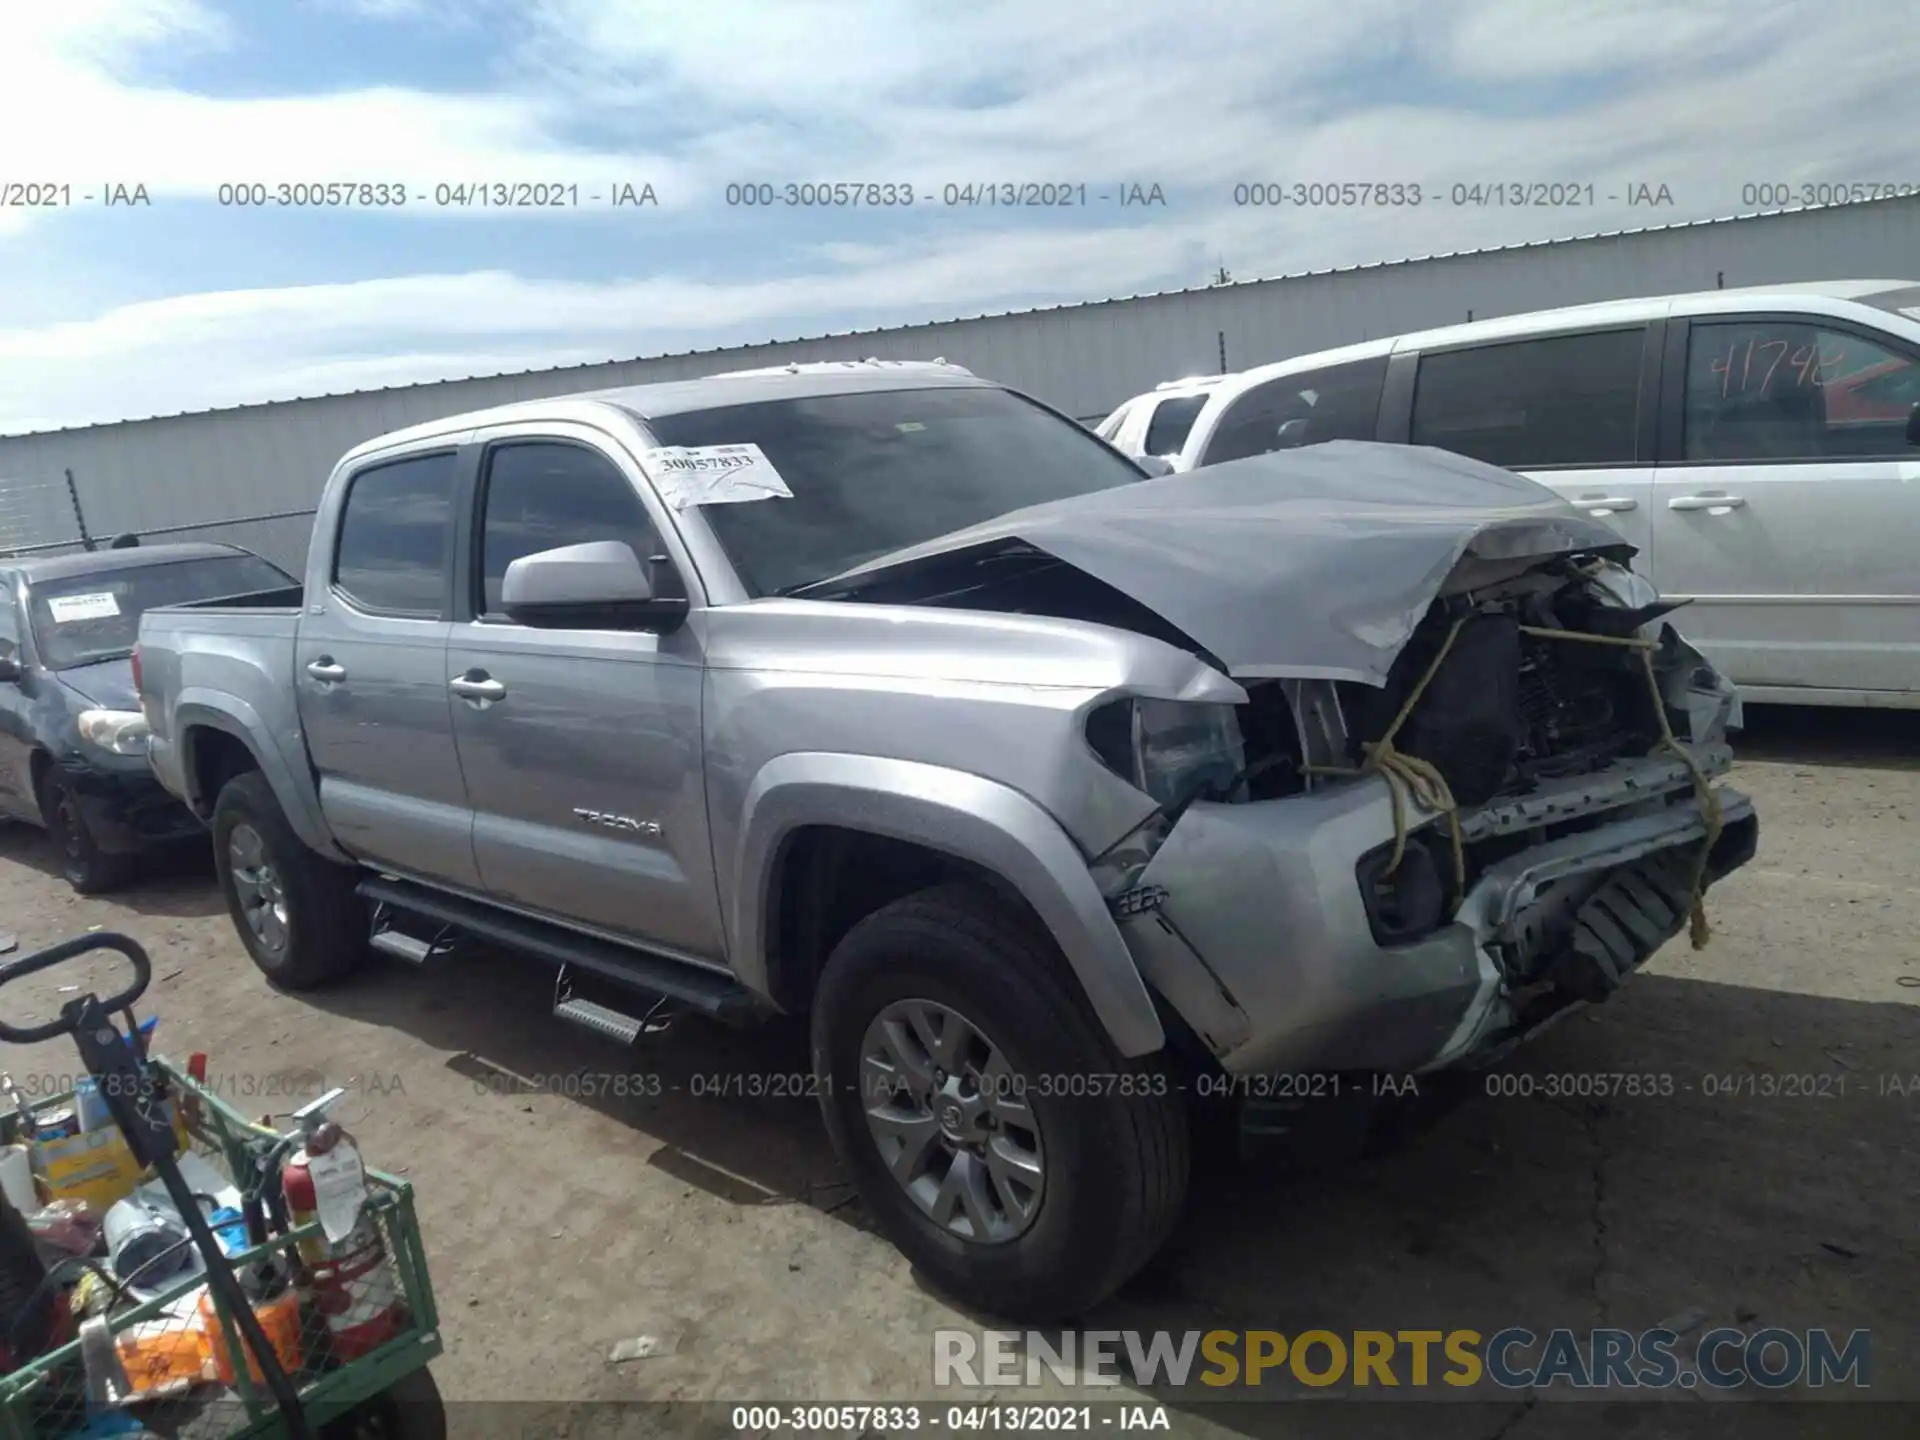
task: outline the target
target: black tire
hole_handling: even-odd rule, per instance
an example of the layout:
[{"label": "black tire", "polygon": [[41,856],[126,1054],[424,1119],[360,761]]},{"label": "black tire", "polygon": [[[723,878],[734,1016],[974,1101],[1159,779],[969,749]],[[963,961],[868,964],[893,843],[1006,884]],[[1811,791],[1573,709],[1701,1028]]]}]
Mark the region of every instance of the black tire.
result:
[{"label": "black tire", "polygon": [[444,1402],[431,1371],[423,1368],[408,1373],[379,1395],[360,1404],[325,1429],[325,1440],[446,1440],[448,1430]]},{"label": "black tire", "polygon": [[[367,957],[369,928],[367,906],[355,893],[355,872],[314,852],[295,834],[264,776],[256,771],[239,775],[226,784],[216,800],[211,825],[216,871],[237,933],[262,974],[278,988],[296,992],[320,987],[354,972]],[[276,917],[264,936],[249,917],[251,901],[259,892],[247,875],[258,871],[235,866],[235,835],[256,837],[279,903],[271,908],[285,913],[283,922]]]},{"label": "black tire", "polygon": [[[1116,1054],[1052,942],[1025,915],[980,886],[948,883],[908,896],[861,920],[836,946],[821,977],[812,1012],[812,1061],[831,1139],[882,1232],[935,1284],[963,1303],[988,1313],[1035,1321],[1077,1316],[1113,1292],[1151,1259],[1173,1229],[1185,1199],[1190,1166],[1187,1111],[1172,1067],[1163,1054],[1130,1061]],[[894,1177],[868,1124],[861,1065],[869,1026],[888,1006],[915,999],[946,1007],[967,1019],[1027,1084],[1025,1096],[1042,1138],[1044,1182],[1027,1228],[994,1244],[969,1240],[936,1222]]]},{"label": "black tire", "polygon": [[41,779],[39,801],[47,832],[54,845],[63,876],[75,893],[85,896],[103,895],[125,884],[132,871],[131,857],[102,851],[90,831],[72,790],[57,773],[50,771]]}]

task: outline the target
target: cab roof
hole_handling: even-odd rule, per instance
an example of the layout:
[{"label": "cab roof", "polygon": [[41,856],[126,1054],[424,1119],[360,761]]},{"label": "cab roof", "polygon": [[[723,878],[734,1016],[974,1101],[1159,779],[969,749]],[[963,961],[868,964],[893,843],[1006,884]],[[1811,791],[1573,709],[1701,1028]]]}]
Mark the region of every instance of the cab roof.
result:
[{"label": "cab roof", "polygon": [[933,362],[854,361],[777,367],[712,375],[691,379],[603,389],[517,402],[448,416],[372,437],[345,456],[349,461],[364,453],[493,425],[556,417],[556,410],[600,406],[614,408],[643,423],[655,418],[758,403],[860,393],[946,388],[1002,388],[955,365]]}]

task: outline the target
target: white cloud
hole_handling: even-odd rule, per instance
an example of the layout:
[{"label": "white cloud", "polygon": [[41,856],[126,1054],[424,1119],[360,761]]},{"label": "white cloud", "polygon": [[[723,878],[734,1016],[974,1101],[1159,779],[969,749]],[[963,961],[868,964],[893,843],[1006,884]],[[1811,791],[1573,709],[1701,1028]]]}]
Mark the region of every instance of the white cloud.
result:
[{"label": "white cloud", "polygon": [[[1528,0],[1482,0],[1445,10],[1393,0],[1291,5],[1234,0],[1197,15],[1184,1],[998,0],[938,8],[907,0],[806,0],[666,6],[635,0],[540,0],[519,9],[510,83],[452,95],[404,89],[220,99],[154,83],[142,66],[177,47],[232,44],[232,30],[192,0],[78,0],[0,25],[0,136],[30,135],[40,167],[202,193],[230,178],[654,178],[662,201],[709,209],[714,237],[764,236],[780,279],[698,279],[704,246],[690,244],[686,268],[625,279],[535,279],[503,269],[446,275],[397,229],[394,274],[375,280],[241,291],[154,275],[149,302],[110,308],[75,300],[67,323],[0,332],[0,429],[30,418],[70,422],[865,326],[888,314],[939,316],[1201,282],[1217,262],[1247,277],[1738,212],[1743,181],[1918,181],[1910,160],[1920,101],[1882,10],[1851,0],[1565,0],[1548,14]],[[922,191],[953,181],[1162,182],[1180,199],[1169,211],[935,215],[932,238],[908,244],[881,217],[846,211],[801,242],[781,215],[727,213],[719,197],[728,180],[912,180]],[[1591,180],[1597,205],[1569,210],[1482,209],[1429,202],[1416,210],[1235,208],[1233,182]],[[1606,202],[1632,182],[1669,185],[1677,206],[1655,212]],[[441,14],[443,0],[329,0],[364,12]],[[0,209],[0,253],[23,220]],[[73,124],[46,124],[54,100]]]},{"label": "white cloud", "polygon": [[[139,67],[157,52],[195,46],[216,49],[232,43],[230,27],[195,0],[62,0],[59,5],[15,5],[0,16],[0,136],[8,137],[11,167],[78,185],[108,179],[144,184],[154,197],[213,196],[221,184],[236,181],[395,181],[430,188],[439,182],[564,179],[582,185],[652,179],[663,208],[695,192],[685,166],[640,144],[616,149],[565,146],[556,136],[574,115],[562,97],[510,93],[441,94],[392,86],[269,97],[210,97],[146,81]],[[412,206],[409,214],[474,214]],[[15,212],[15,229],[34,216]]]},{"label": "white cloud", "polygon": [[1702,66],[1792,37],[1795,20],[1807,18],[1806,6],[1779,0],[1554,0],[1550,11],[1533,0],[1485,0],[1464,12],[1445,42],[1446,59],[1458,73],[1496,80],[1535,80],[1628,69],[1646,72],[1680,72],[1702,79]]}]

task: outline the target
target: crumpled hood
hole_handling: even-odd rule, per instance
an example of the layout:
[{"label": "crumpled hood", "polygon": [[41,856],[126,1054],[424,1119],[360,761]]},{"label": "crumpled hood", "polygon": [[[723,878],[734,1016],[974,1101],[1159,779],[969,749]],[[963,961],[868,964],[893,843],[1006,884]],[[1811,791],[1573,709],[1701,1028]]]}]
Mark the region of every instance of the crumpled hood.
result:
[{"label": "crumpled hood", "polygon": [[1449,576],[1464,558],[1504,563],[1599,550],[1623,559],[1634,552],[1617,532],[1573,507],[1545,487],[1513,472],[1428,447],[1335,441],[1209,467],[1025,509],[867,563],[839,579],[864,581],[928,557],[1019,541],[1051,554],[1139,601],[1207,650],[1236,678],[1286,677],[1340,679],[1378,685]]}]

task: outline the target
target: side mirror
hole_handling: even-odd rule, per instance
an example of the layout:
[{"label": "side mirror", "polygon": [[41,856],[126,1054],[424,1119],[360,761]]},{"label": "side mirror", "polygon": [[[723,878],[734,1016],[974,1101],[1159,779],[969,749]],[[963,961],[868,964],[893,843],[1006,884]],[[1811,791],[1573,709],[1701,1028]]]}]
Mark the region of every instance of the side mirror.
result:
[{"label": "side mirror", "polygon": [[503,576],[501,606],[510,619],[530,627],[565,629],[627,629],[665,632],[677,627],[688,614],[689,603],[683,595],[664,594],[631,546],[619,541],[596,541],[539,552],[511,561]]},{"label": "side mirror", "polygon": [[1176,468],[1171,460],[1164,456],[1144,455],[1137,458],[1136,462],[1148,475],[1156,478],[1174,473]]},{"label": "side mirror", "polygon": [[0,683],[14,683],[19,681],[22,676],[22,669],[16,652],[9,648],[0,651]]},{"label": "side mirror", "polygon": [[1905,439],[1908,446],[1920,447],[1920,403],[1916,403],[1911,409],[1907,418],[1905,429]]}]

